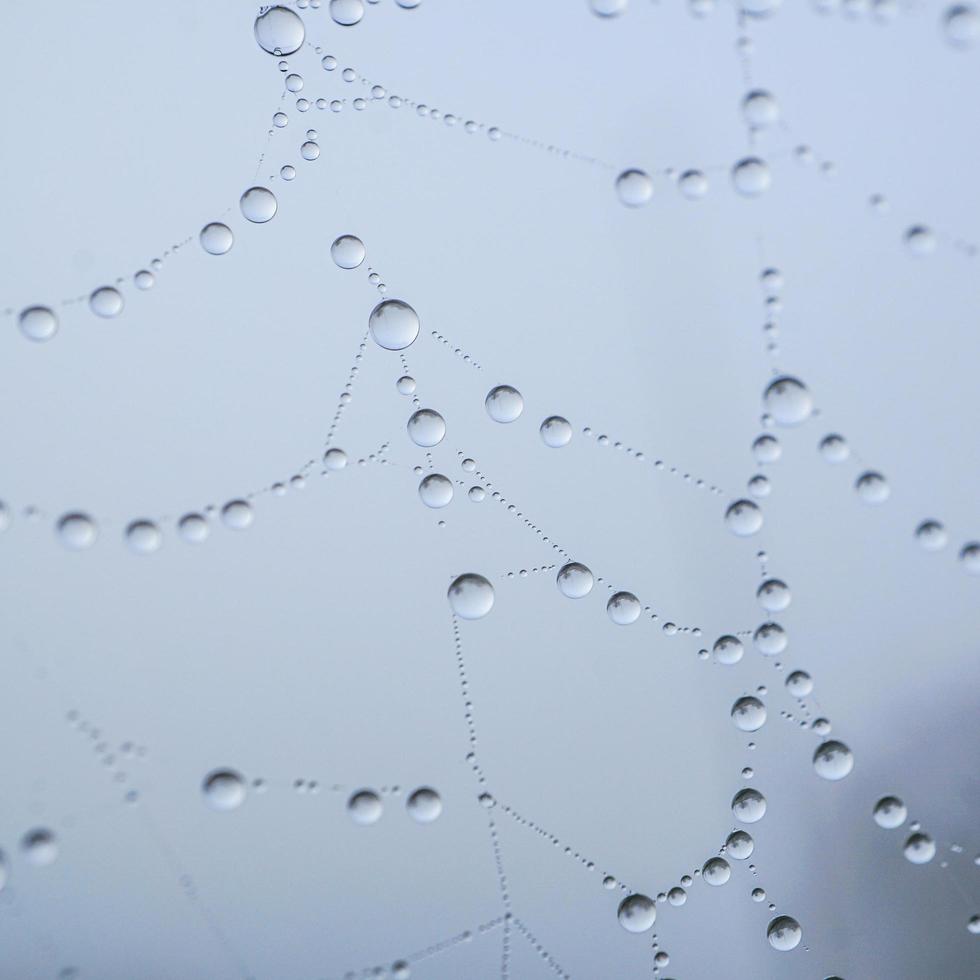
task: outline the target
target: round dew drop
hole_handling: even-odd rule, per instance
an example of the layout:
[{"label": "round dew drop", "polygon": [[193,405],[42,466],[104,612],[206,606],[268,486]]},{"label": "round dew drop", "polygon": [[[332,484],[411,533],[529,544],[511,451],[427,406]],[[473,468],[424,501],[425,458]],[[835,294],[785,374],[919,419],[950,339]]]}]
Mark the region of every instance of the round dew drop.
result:
[{"label": "round dew drop", "polygon": [[226,504],[222,509],[221,514],[222,520],[226,527],[236,530],[245,529],[251,525],[254,519],[254,514],[251,504],[244,500],[235,500]]},{"label": "round dew drop", "polygon": [[616,191],[621,202],[628,207],[637,208],[647,204],[653,195],[653,181],[647,173],[638,169],[629,169],[621,173],[616,180]]},{"label": "round dew drop", "polygon": [[441,508],[447,506],[452,500],[454,491],[451,481],[443,474],[433,473],[424,477],[420,483],[418,489],[419,495],[423,503],[430,508]]},{"label": "round dew drop", "polygon": [[413,792],[406,801],[406,807],[410,815],[419,823],[430,823],[434,821],[441,815],[443,807],[442,801],[438,793],[430,787],[421,787]]},{"label": "round dew drop", "polygon": [[58,329],[58,318],[52,310],[43,306],[35,306],[24,309],[19,315],[18,324],[21,332],[27,339],[37,342],[48,341],[54,337]]},{"label": "round dew drop", "polygon": [[485,401],[485,407],[490,418],[499,423],[510,423],[516,421],[522,413],[524,405],[522,396],[518,390],[509,385],[501,385],[493,388],[487,395]]},{"label": "round dew drop", "polygon": [[124,301],[122,295],[114,286],[104,286],[95,290],[89,297],[89,305],[92,312],[103,318],[112,318],[120,314],[124,307]]},{"label": "round dew drop", "polygon": [[342,26],[353,26],[359,23],[363,17],[365,12],[363,0],[330,0],[329,13],[334,22]]},{"label": "round dew drop", "polygon": [[244,192],[240,199],[240,208],[243,215],[248,221],[255,223],[266,223],[274,217],[278,208],[278,202],[272,191],[267,188],[259,186],[253,186]]},{"label": "round dew drop", "polygon": [[560,416],[550,416],[541,423],[539,433],[544,444],[550,448],[562,448],[570,442],[572,435],[572,428],[568,420]]},{"label": "round dew drop", "polygon": [[578,562],[569,562],[559,569],[556,580],[559,591],[566,597],[576,599],[585,597],[591,592],[594,584],[594,576],[588,567]]},{"label": "round dew drop", "polygon": [[641,605],[636,596],[629,592],[621,591],[611,596],[607,603],[607,612],[611,620],[618,625],[628,625],[636,622],[641,613]]},{"label": "round dew drop", "polygon": [[753,535],[759,531],[763,524],[763,515],[758,505],[748,499],[742,499],[731,504],[725,512],[725,522],[729,529],[736,535],[742,537]]},{"label": "round dew drop", "polygon": [[917,832],[910,835],[906,841],[903,850],[904,855],[912,864],[924,864],[930,862],[936,854],[936,846],[934,841],[928,834]]},{"label": "round dew drop", "polygon": [[415,444],[423,448],[431,448],[439,444],[446,435],[446,424],[442,416],[433,409],[419,409],[411,415],[407,423],[407,429],[409,436]]},{"label": "round dew drop", "polygon": [[339,268],[348,270],[360,267],[366,256],[366,249],[361,240],[353,235],[346,234],[338,237],[331,246],[331,257]]},{"label": "round dew drop", "polygon": [[816,749],[813,758],[814,769],[818,775],[825,779],[833,781],[839,780],[847,776],[853,769],[854,761],[852,752],[844,743],[833,740],[824,742]]},{"label": "round dew drop", "polygon": [[484,576],[474,573],[467,573],[457,577],[448,588],[447,597],[454,613],[462,619],[471,620],[482,618],[491,611],[495,598],[493,586]]},{"label": "round dew drop", "polygon": [[733,814],[737,820],[743,823],[755,823],[762,819],[767,809],[767,802],[765,798],[758,790],[747,788],[738,792],[733,798],[731,806]]},{"label": "round dew drop", "polygon": [[382,802],[378,794],[371,790],[361,790],[352,795],[348,801],[347,806],[348,813],[355,822],[362,825],[370,825],[376,823],[381,817],[383,810]]},{"label": "round dew drop", "polygon": [[206,802],[213,810],[226,811],[238,808],[244,802],[246,794],[246,786],[244,778],[236,771],[229,769],[219,769],[208,774],[203,781],[202,788]]},{"label": "round dew drop", "polygon": [[159,550],[163,540],[161,531],[157,525],[151,521],[145,520],[138,520],[129,524],[125,532],[125,539],[131,550],[139,554],[148,554]]},{"label": "round dew drop", "polygon": [[326,469],[333,471],[337,471],[346,467],[348,462],[348,458],[345,451],[336,447],[334,447],[327,450],[324,455],[323,460]]},{"label": "round dew drop", "polygon": [[230,251],[234,241],[234,237],[228,225],[218,222],[212,222],[203,227],[199,235],[199,240],[202,247],[209,255],[222,255]]},{"label": "round dew drop", "polygon": [[58,844],[54,833],[46,828],[36,828],[25,834],[21,841],[21,849],[27,861],[37,867],[48,866],[54,862],[58,854]]},{"label": "round dew drop", "polygon": [[656,920],[656,907],[654,901],[647,896],[639,893],[635,893],[628,896],[620,903],[617,913],[618,921],[625,930],[632,933],[643,933],[652,928]]},{"label": "round dew drop", "polygon": [[386,299],[377,305],[372,311],[369,317],[369,327],[372,337],[378,345],[387,350],[402,350],[410,346],[417,339],[420,329],[420,321],[416,312],[409,304],[397,299]]},{"label": "round dew drop", "polygon": [[71,513],[62,517],[57,524],[57,535],[64,546],[72,550],[83,550],[92,546],[97,539],[98,531],[95,523],[88,515],[81,513]]},{"label": "round dew drop", "polygon": [[908,811],[902,800],[894,796],[884,796],[876,803],[873,810],[873,817],[877,825],[884,829],[895,829],[903,825],[907,819]]},{"label": "round dew drop", "polygon": [[757,197],[766,191],[771,185],[771,173],[767,163],[758,157],[750,157],[737,162],[732,170],[732,180],[735,190],[744,197]]},{"label": "round dew drop", "polygon": [[797,379],[789,376],[782,376],[777,378],[768,385],[763,396],[764,407],[776,422],[785,426],[795,426],[807,420],[813,412],[813,400],[809,391],[803,383]]},{"label": "round dew drop", "polygon": [[256,18],[254,25],[255,38],[262,50],[277,57],[293,54],[301,47],[305,39],[305,29],[302,19],[293,11],[283,6],[278,5],[270,8]]},{"label": "round dew drop", "polygon": [[726,635],[716,640],[713,649],[714,660],[718,663],[724,665],[733,665],[742,659],[744,652],[744,646],[736,636]]},{"label": "round dew drop", "polygon": [[767,936],[770,946],[774,949],[780,951],[791,951],[798,946],[802,938],[802,931],[797,921],[789,916],[783,915],[775,918],[770,922],[767,928]]}]

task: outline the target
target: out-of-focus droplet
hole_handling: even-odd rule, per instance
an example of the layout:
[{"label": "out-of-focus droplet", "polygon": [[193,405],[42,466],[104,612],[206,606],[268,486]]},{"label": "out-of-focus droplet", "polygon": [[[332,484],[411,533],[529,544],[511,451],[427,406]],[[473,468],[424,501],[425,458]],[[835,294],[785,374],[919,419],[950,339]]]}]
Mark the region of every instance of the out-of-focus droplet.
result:
[{"label": "out-of-focus droplet", "polygon": [[484,576],[474,573],[467,573],[457,577],[449,587],[447,596],[454,613],[462,619],[473,620],[486,616],[491,610],[494,604],[494,590],[492,585]]},{"label": "out-of-focus droplet", "polygon": [[19,314],[18,323],[21,333],[27,338],[36,342],[42,342],[52,339],[58,331],[58,318],[50,308],[42,306],[34,306],[25,309]]},{"label": "out-of-focus droplet", "polygon": [[446,434],[446,424],[442,416],[433,409],[419,409],[410,416],[407,425],[407,430],[410,437],[415,444],[424,448],[431,448],[440,443]]},{"label": "out-of-focus droplet", "polygon": [[199,239],[201,246],[210,255],[222,255],[227,253],[232,247],[234,240],[233,234],[228,226],[219,222],[213,222],[206,225],[200,232]]},{"label": "out-of-focus droplet", "polygon": [[913,864],[925,864],[932,860],[936,852],[936,846],[932,837],[924,832],[917,832],[910,835],[904,844],[903,851],[905,857]]},{"label": "out-of-focus droplet", "polygon": [[764,498],[769,496],[771,492],[771,483],[765,475],[759,474],[754,476],[748,481],[747,488],[754,497],[760,498]]},{"label": "out-of-focus droplet", "polygon": [[149,290],[155,285],[155,276],[150,270],[140,270],[133,276],[134,285],[141,290]]},{"label": "out-of-focus droplet", "polygon": [[625,930],[632,933],[643,933],[652,928],[656,920],[656,909],[655,902],[647,896],[639,893],[635,893],[628,896],[620,903],[617,913],[618,921]]},{"label": "out-of-focus droplet", "polygon": [[124,301],[122,295],[114,286],[104,286],[93,291],[89,298],[89,305],[92,312],[103,318],[112,318],[120,314],[124,307]]},{"label": "out-of-focus droplet", "polygon": [[752,501],[744,499],[733,502],[725,512],[725,523],[734,534],[741,537],[753,535],[759,531],[763,524],[763,514],[759,507]]},{"label": "out-of-focus droplet", "polygon": [[252,223],[265,223],[272,219],[277,212],[278,202],[272,191],[267,188],[259,186],[253,186],[244,192],[240,199],[240,208],[244,217]]},{"label": "out-of-focus droplet", "polygon": [[201,543],[206,540],[210,532],[210,527],[207,520],[202,514],[190,513],[183,516],[178,523],[178,531],[182,539],[189,543]]},{"label": "out-of-focus droplet", "polygon": [[418,489],[419,495],[423,503],[430,508],[441,508],[447,506],[453,499],[453,487],[451,481],[442,474],[433,473],[424,477],[420,483]]},{"label": "out-of-focus droplet", "polygon": [[331,256],[338,267],[349,270],[359,267],[366,257],[366,250],[361,240],[354,235],[346,234],[338,237],[331,246]]},{"label": "out-of-focus droplet", "polygon": [[744,823],[755,823],[763,818],[767,809],[767,802],[762,793],[754,789],[747,788],[738,792],[733,798],[731,806],[733,814],[738,821]]},{"label": "out-of-focus droplet", "polygon": [[713,657],[718,664],[731,665],[740,661],[744,653],[744,646],[736,636],[724,635],[717,639],[713,647]]},{"label": "out-of-focus droplet", "polygon": [[360,22],[364,15],[365,11],[363,0],[330,0],[329,13],[334,22],[342,26],[353,26]]},{"label": "out-of-focus droplet", "polygon": [[803,698],[809,695],[813,689],[813,682],[811,676],[805,671],[797,670],[789,674],[786,679],[785,684],[787,691],[794,697],[799,698]]},{"label": "out-of-focus droplet", "polygon": [[539,431],[541,438],[545,445],[551,448],[560,448],[568,444],[572,436],[572,427],[566,419],[560,416],[551,416],[542,421]]},{"label": "out-of-focus droplet", "polygon": [[558,588],[564,596],[575,599],[586,597],[591,592],[594,582],[594,576],[588,567],[578,562],[569,562],[559,569],[556,580]]},{"label": "out-of-focus droplet", "polygon": [[637,169],[628,169],[620,174],[616,181],[616,190],[621,202],[628,207],[637,208],[647,204],[653,195],[653,182],[649,175],[644,171]]},{"label": "out-of-focus droplet", "polygon": [[804,384],[796,378],[788,376],[781,376],[772,381],[765,390],[763,397],[764,407],[776,422],[785,426],[795,426],[807,420],[813,412],[813,398]]},{"label": "out-of-focus droplet", "polygon": [[767,928],[767,936],[770,946],[774,949],[780,951],[791,951],[798,946],[802,938],[802,931],[798,922],[793,917],[782,915],[772,919]]},{"label": "out-of-focus droplet", "polygon": [[873,816],[877,825],[884,829],[895,829],[903,825],[907,818],[907,808],[902,800],[894,796],[885,796],[878,800],[873,809]]},{"label": "out-of-focus droplet", "polygon": [[761,607],[769,612],[777,612],[785,610],[790,605],[792,597],[790,589],[783,581],[776,579],[767,579],[758,587],[756,595]]},{"label": "out-of-focus droplet", "polygon": [[159,528],[154,522],[146,520],[137,520],[129,524],[125,532],[126,541],[131,550],[139,554],[147,554],[157,551],[162,543],[162,534]]},{"label": "out-of-focus droplet", "polygon": [[345,451],[337,447],[334,447],[327,450],[324,455],[323,460],[325,467],[329,470],[335,471],[340,470],[346,467],[348,462],[348,458]]},{"label": "out-of-focus droplet", "polygon": [[752,445],[752,449],[753,455],[757,462],[765,464],[772,463],[778,460],[781,456],[782,452],[782,448],[778,440],[775,436],[768,434],[763,434],[756,438]]},{"label": "out-of-focus droplet", "polygon": [[382,815],[383,807],[380,796],[372,790],[360,790],[350,797],[347,804],[348,813],[355,822],[362,825],[370,825],[376,823]]},{"label": "out-of-focus droplet", "polygon": [[935,235],[932,230],[925,226],[917,225],[908,229],[904,236],[905,244],[910,254],[920,257],[934,253],[938,243]]},{"label": "out-of-focus droplet", "polygon": [[967,926],[967,930],[972,934],[976,935],[980,934],[980,914],[975,914],[968,919]]},{"label": "out-of-focus droplet", "polygon": [[598,16],[605,18],[615,17],[623,13],[626,9],[628,4],[628,0],[589,0],[590,9]]},{"label": "out-of-focus droplet", "polygon": [[729,881],[731,876],[731,867],[725,859],[720,857],[714,857],[705,862],[702,869],[702,878],[708,884],[717,887],[723,885]]},{"label": "out-of-focus droplet", "polygon": [[420,329],[420,320],[415,310],[406,302],[396,299],[386,299],[374,307],[369,317],[369,327],[373,338],[378,345],[387,350],[402,350],[410,346],[417,339]]},{"label": "out-of-focus droplet", "polygon": [[844,437],[836,433],[832,433],[824,437],[819,444],[819,450],[823,458],[828,462],[837,464],[846,461],[850,454],[850,449]]},{"label": "out-of-focus droplet", "polygon": [[98,533],[95,522],[87,514],[77,512],[65,515],[59,521],[57,527],[57,533],[60,540],[67,548],[74,550],[83,550],[89,548],[95,543]]},{"label": "out-of-focus droplet", "polygon": [[634,623],[639,617],[641,613],[641,604],[635,595],[626,591],[621,591],[612,595],[607,603],[607,612],[611,620],[618,625],[628,625]]},{"label": "out-of-focus droplet", "polygon": [[980,13],[974,3],[959,3],[948,7],[943,16],[943,29],[946,40],[955,47],[962,48],[970,47],[980,39]]},{"label": "out-of-focus droplet", "polygon": [[413,792],[406,801],[406,807],[410,815],[419,823],[431,823],[441,815],[443,807],[442,801],[438,793],[430,787],[421,787]]},{"label": "out-of-focus droplet", "polygon": [[767,713],[764,704],[757,698],[753,696],[746,696],[738,699],[733,705],[731,711],[731,717],[736,727],[741,731],[752,732],[759,730],[765,724]]},{"label": "out-of-focus droplet", "polygon": [[968,573],[976,575],[980,574],[980,542],[969,542],[962,547],[959,555],[959,559],[963,567]]},{"label": "out-of-focus droplet", "polygon": [[27,832],[21,840],[21,849],[26,860],[31,864],[37,867],[47,866],[53,863],[58,855],[58,845],[57,840],[53,832],[46,828],[36,828]]},{"label": "out-of-focus droplet", "polygon": [[733,186],[739,194],[748,197],[756,197],[765,192],[771,185],[771,172],[767,163],[759,157],[748,157],[735,164],[732,170],[732,178]]},{"label": "out-of-focus droplet", "polygon": [[942,523],[934,520],[927,520],[920,523],[915,530],[915,538],[923,549],[929,551],[938,551],[945,547],[948,542],[948,534]]},{"label": "out-of-focus droplet", "polygon": [[490,418],[499,423],[510,423],[516,421],[522,413],[524,405],[523,398],[517,389],[509,385],[499,385],[490,390],[485,399],[485,407]]},{"label": "out-of-focus droplet", "polygon": [[233,500],[224,505],[221,512],[222,520],[226,527],[237,530],[245,529],[251,525],[254,519],[254,512],[251,504],[244,500]]},{"label": "out-of-focus droplet", "polygon": [[867,471],[859,476],[855,484],[855,490],[862,501],[868,504],[879,504],[885,502],[890,495],[890,488],[884,476],[876,471]]},{"label": "out-of-focus droplet", "polygon": [[705,174],[698,170],[692,169],[684,172],[678,177],[678,186],[683,196],[690,200],[698,200],[705,197],[709,189],[709,181]]},{"label": "out-of-focus droplet", "polygon": [[305,29],[302,19],[293,11],[283,6],[276,5],[257,16],[254,25],[254,33],[259,46],[268,53],[278,57],[292,54],[301,47],[305,39]]},{"label": "out-of-focus droplet", "polygon": [[247,791],[244,777],[236,771],[231,769],[219,769],[211,772],[203,779],[202,788],[206,803],[213,809],[220,811],[227,811],[240,807],[245,800]]},{"label": "out-of-focus droplet", "polygon": [[845,777],[853,770],[854,762],[853,754],[847,745],[839,741],[825,741],[815,751],[813,757],[813,765],[816,772],[822,778],[833,781],[839,780]]},{"label": "out-of-focus droplet", "polygon": [[771,126],[779,121],[779,109],[777,101],[770,92],[763,90],[752,90],[744,98],[742,104],[742,110],[745,120],[751,127],[759,129]]}]

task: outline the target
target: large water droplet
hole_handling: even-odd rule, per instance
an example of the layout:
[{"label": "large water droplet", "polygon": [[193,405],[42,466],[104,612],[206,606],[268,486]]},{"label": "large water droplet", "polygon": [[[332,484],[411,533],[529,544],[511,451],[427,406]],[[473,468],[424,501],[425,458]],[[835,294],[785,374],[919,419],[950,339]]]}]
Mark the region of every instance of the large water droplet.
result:
[{"label": "large water droplet", "polygon": [[92,312],[103,318],[111,318],[120,314],[124,307],[124,301],[122,295],[114,286],[104,286],[93,291],[89,298],[89,305]]},{"label": "large water droplet", "polygon": [[267,188],[259,186],[254,186],[245,191],[240,198],[240,208],[244,217],[252,223],[266,223],[275,216],[278,206],[277,200],[272,191]]},{"label": "large water droplet", "polygon": [[737,192],[744,196],[751,197],[759,196],[767,190],[771,184],[771,173],[767,163],[758,157],[750,157],[740,161],[732,168],[732,181]]},{"label": "large water droplet", "polygon": [[628,625],[633,623],[639,618],[641,611],[641,604],[635,595],[626,591],[620,591],[611,596],[607,603],[607,612],[611,620],[618,625]]},{"label": "large water droplet", "polygon": [[813,689],[813,682],[811,676],[805,671],[797,670],[788,675],[785,682],[786,690],[794,697],[799,698],[803,698],[809,695]]},{"label": "large water droplet", "polygon": [[95,522],[86,514],[76,512],[65,515],[59,521],[57,527],[58,537],[65,546],[73,550],[81,550],[89,548],[95,543],[98,533]]},{"label": "large water droplet", "polygon": [[282,6],[273,6],[256,18],[254,26],[255,37],[260,47],[266,52],[275,56],[289,55],[297,51],[302,45],[305,39],[305,29],[302,19],[294,11]]},{"label": "large water droplet", "polygon": [[980,574],[980,542],[969,542],[962,547],[959,556],[960,562],[968,573],[976,575]]},{"label": "large water droplet", "polygon": [[758,532],[763,524],[763,515],[759,507],[752,501],[744,499],[733,502],[728,508],[725,514],[725,522],[731,531],[738,536],[749,536]]},{"label": "large water droplet", "polygon": [[739,830],[732,832],[728,837],[725,844],[726,854],[735,860],[745,860],[749,858],[754,850],[754,840],[747,832]]},{"label": "large water droplet", "polygon": [[878,800],[874,807],[873,816],[877,825],[884,829],[895,829],[904,824],[907,818],[907,809],[902,800],[894,796],[886,796]]},{"label": "large water droplet", "polygon": [[551,448],[560,448],[568,444],[572,436],[572,428],[570,424],[565,418],[558,416],[552,416],[545,419],[541,424],[539,431],[541,438],[545,445]]},{"label": "large water droplet", "polygon": [[557,575],[557,585],[562,594],[567,597],[575,599],[584,597],[591,592],[594,582],[594,576],[588,567],[578,562],[569,562],[560,569]]},{"label": "large water droplet", "polygon": [[222,522],[229,528],[237,530],[245,529],[251,525],[254,519],[254,514],[251,504],[244,500],[233,500],[224,505],[221,512]]},{"label": "large water droplet", "polygon": [[702,869],[702,876],[704,881],[708,884],[717,887],[723,885],[728,882],[731,876],[731,868],[727,861],[720,857],[714,857],[705,862]]},{"label": "large water droplet", "polygon": [[743,823],[755,823],[762,819],[766,812],[767,802],[762,793],[754,789],[747,788],[738,792],[733,798],[731,806],[733,814],[737,820]]},{"label": "large water droplet", "polygon": [[904,238],[907,249],[913,256],[921,257],[931,254],[936,250],[938,243],[934,232],[928,227],[921,225],[917,225],[909,228],[906,232]]},{"label": "large water droplet", "polygon": [[768,622],[759,626],[753,635],[753,640],[758,650],[765,656],[774,656],[783,652],[788,644],[788,637],[785,630],[778,623]]},{"label": "large water droplet", "polygon": [[653,181],[647,173],[638,169],[629,169],[621,173],[616,181],[616,190],[620,200],[623,204],[634,208],[643,206],[651,199],[653,192]]},{"label": "large water droplet", "polygon": [[212,222],[203,227],[199,235],[199,240],[202,247],[206,252],[212,255],[222,255],[227,253],[232,247],[234,240],[233,234],[228,226],[219,222]]},{"label": "large water droplet", "polygon": [[813,409],[813,401],[810,392],[802,382],[790,376],[781,376],[772,381],[765,390],[763,398],[765,409],[777,423],[787,426],[797,425],[809,419]]},{"label": "large water droplet", "polygon": [[761,584],[756,593],[759,603],[766,611],[777,612],[785,610],[791,604],[791,593],[789,587],[779,579],[768,579]]},{"label": "large water droplet", "polygon": [[450,480],[442,474],[433,473],[424,477],[419,485],[418,491],[422,502],[431,508],[441,508],[447,506],[453,499],[453,486]]},{"label": "large water droplet", "polygon": [[126,542],[133,551],[140,554],[149,554],[159,549],[162,543],[162,535],[158,526],[153,522],[146,520],[138,520],[129,524],[125,532]]},{"label": "large water droplet", "polygon": [[932,860],[936,852],[936,845],[931,836],[922,832],[917,832],[910,835],[906,841],[903,850],[904,855],[912,864],[925,864]]},{"label": "large water droplet", "polygon": [[369,825],[377,822],[381,817],[383,810],[382,802],[378,794],[371,790],[361,790],[352,795],[348,800],[347,809],[352,819],[357,823],[363,825]]},{"label": "large water droplet", "polygon": [[757,698],[753,696],[746,696],[738,699],[733,705],[731,712],[731,717],[736,727],[741,731],[752,732],[759,730],[766,721],[767,713],[764,704]]},{"label": "large water droplet", "polygon": [[705,197],[709,189],[709,183],[707,177],[701,171],[692,169],[684,172],[678,177],[678,186],[683,196],[690,200],[698,200]]},{"label": "large water droplet", "polygon": [[440,444],[446,433],[446,424],[442,416],[433,409],[420,409],[412,414],[407,423],[407,430],[410,437],[415,444],[424,448],[430,448]]},{"label": "large water droplet", "polygon": [[647,896],[639,893],[635,893],[626,897],[619,905],[617,915],[618,921],[625,930],[632,933],[640,933],[645,932],[652,928],[656,920],[656,907],[654,901]]},{"label": "large water droplet", "polygon": [[844,437],[836,433],[832,433],[824,437],[819,444],[819,450],[823,458],[828,462],[836,464],[846,461],[850,454],[850,449]]},{"label": "large water droplet", "polygon": [[824,779],[835,781],[846,777],[853,769],[854,761],[852,752],[843,742],[830,740],[822,743],[816,750],[813,757],[813,763],[816,773]]},{"label": "large water droplet", "polygon": [[779,951],[789,951],[795,949],[802,940],[802,931],[798,922],[790,916],[782,915],[772,919],[767,928],[767,937],[771,947]]},{"label": "large water droplet", "polygon": [[206,803],[213,809],[220,811],[226,811],[238,808],[244,801],[246,797],[246,784],[243,776],[231,769],[219,769],[211,772],[203,779],[202,788]]},{"label": "large water droplet", "polygon": [[364,15],[365,10],[363,0],[330,0],[329,11],[334,22],[342,26],[353,26],[360,22]]},{"label": "large water droplet", "polygon": [[344,450],[337,447],[334,447],[327,450],[324,455],[323,460],[326,469],[333,471],[337,471],[343,469],[347,466],[348,460],[347,454]]},{"label": "large water droplet", "polygon": [[210,532],[210,528],[207,520],[202,514],[190,513],[183,516],[178,523],[178,532],[183,540],[189,543],[201,543],[206,540]]},{"label": "large water droplet", "polygon": [[420,321],[416,312],[409,304],[397,299],[387,299],[378,304],[372,311],[369,318],[369,327],[373,338],[378,345],[388,350],[401,350],[410,346],[418,337],[420,329]]},{"label": "large water droplet", "polygon": [[338,237],[331,246],[331,255],[337,266],[343,269],[354,269],[361,265],[366,256],[366,249],[361,240],[353,235],[346,234]]},{"label": "large water droplet", "polygon": [[490,418],[499,423],[510,423],[517,420],[523,412],[523,397],[517,389],[509,385],[499,385],[490,390],[485,399],[485,407]]},{"label": "large water droplet", "polygon": [[406,808],[411,816],[420,823],[431,823],[441,815],[443,807],[442,801],[439,795],[434,789],[427,787],[421,787],[413,792],[406,801]]},{"label": "large water droplet", "polygon": [[462,619],[473,620],[487,616],[494,604],[494,589],[490,582],[480,574],[467,573],[457,577],[449,587],[447,596],[454,613]]},{"label": "large water droplet", "polygon": [[730,635],[724,635],[717,639],[713,647],[713,655],[716,662],[725,665],[733,665],[742,659],[744,652],[743,644],[737,637]]},{"label": "large water droplet", "polygon": [[52,310],[43,306],[34,306],[25,309],[19,314],[18,325],[23,335],[30,340],[37,342],[42,342],[52,339],[58,330],[58,319]]}]

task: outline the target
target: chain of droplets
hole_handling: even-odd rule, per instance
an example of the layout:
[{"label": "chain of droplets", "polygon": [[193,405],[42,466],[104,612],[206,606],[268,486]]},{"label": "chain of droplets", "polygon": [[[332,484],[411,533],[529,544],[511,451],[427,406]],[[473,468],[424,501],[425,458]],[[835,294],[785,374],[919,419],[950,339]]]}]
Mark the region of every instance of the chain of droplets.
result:
[{"label": "chain of droplets", "polygon": [[552,971],[563,980],[571,980],[570,976],[558,963],[551,954],[537,939],[520,919],[515,917],[513,921],[519,932],[545,961]]},{"label": "chain of droplets", "polygon": [[370,332],[366,330],[359,345],[358,349],[348,373],[348,377],[343,390],[339,396],[338,403],[324,442],[325,448],[329,448],[346,406],[351,402],[353,385],[359,370],[359,366],[363,358]]},{"label": "chain of droplets", "polygon": [[462,359],[465,363],[469,364],[476,369],[482,370],[482,365],[474,359],[466,352],[462,348],[454,346],[444,335],[435,330],[431,330],[431,335],[437,342],[442,344],[454,354]]}]

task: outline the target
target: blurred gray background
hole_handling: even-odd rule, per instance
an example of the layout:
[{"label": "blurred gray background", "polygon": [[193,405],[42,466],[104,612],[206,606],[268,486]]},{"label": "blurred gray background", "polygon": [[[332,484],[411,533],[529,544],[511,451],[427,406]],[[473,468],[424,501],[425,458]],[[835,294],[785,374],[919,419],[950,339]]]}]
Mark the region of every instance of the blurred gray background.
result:
[{"label": "blurred gray background", "polygon": [[[317,980],[410,960],[413,978],[500,977],[504,926],[478,931],[504,913],[481,791],[487,788],[514,915],[572,978],[652,977],[652,937],[622,930],[606,873],[653,897],[702,865],[735,827],[729,806],[747,764],[769,803],[752,855],[720,889],[695,880],[684,908],[659,905],[655,932],[671,978],[977,977],[978,940],[965,925],[980,909],[978,587],[955,556],[980,534],[977,367],[980,276],[967,246],[980,232],[979,48],[956,50],[942,36],[942,3],[901,6],[887,24],[855,5],[822,15],[800,0],[739,28],[730,1],[697,18],[681,0],[631,1],[620,17],[598,18],[584,0],[425,0],[413,11],[384,0],[344,29],[323,8],[302,10],[309,45],[287,60],[314,106],[302,114],[252,33],[256,7],[238,0],[135,5],[117,0],[5,1],[1,9],[4,196],[0,304],[2,497],[12,518],[0,541],[4,682],[1,836],[8,881],[0,894],[0,978]],[[348,469],[254,501],[254,526],[189,546],[173,530],[180,514],[250,494],[317,462],[377,295],[368,266],[422,317],[421,338],[404,353],[421,400],[448,421],[431,463],[461,485],[444,511],[422,506],[413,466],[429,464],[404,431],[412,401],[395,390],[403,362],[369,341],[333,443],[349,453]],[[761,534],[741,540],[724,528],[723,511],[758,470],[750,451],[774,366],[806,381],[821,414],[781,438]],[[793,593],[782,673],[750,646],[734,668],[697,658],[719,635],[758,627],[759,548]],[[783,122],[755,141],[772,168],[772,189],[756,200],[734,194],[727,170],[748,152],[737,36],[752,38],[752,83],[777,95]],[[485,788],[472,774],[446,585],[464,571],[484,573],[497,589],[491,615],[459,626]],[[607,580],[580,602],[563,598],[553,580],[562,556],[497,500],[468,501],[463,456],[553,542]],[[901,855],[908,829],[882,831],[870,816],[875,800],[895,793],[938,843],[934,861],[917,867]],[[820,738],[796,722],[823,715],[855,753],[854,772],[838,784],[817,778],[809,761]],[[206,772],[226,765],[266,784],[231,813],[210,810],[199,789]],[[39,302],[58,309],[61,331],[48,344],[29,343],[16,328],[16,311]],[[633,591],[660,618],[618,628],[605,615],[606,585]],[[763,267],[784,274],[778,356],[765,354]],[[93,514],[101,534],[91,551],[66,551],[52,528],[70,510]],[[616,200],[615,174],[632,165],[657,174],[652,202],[633,211]],[[510,925],[508,976],[536,980],[556,970]],[[764,683],[769,720],[755,737],[733,728],[730,705]],[[489,420],[482,399],[501,382],[521,389],[526,410],[512,426]],[[253,182],[273,187],[280,211],[266,226],[245,222],[237,198]],[[461,119],[455,127],[369,98],[361,78]],[[74,299],[120,276],[127,307],[103,321]],[[164,546],[147,557],[126,548],[122,529],[141,516],[162,522]],[[385,788],[383,818],[361,827],[345,811],[347,796],[361,787]],[[804,943],[788,954],[769,948],[765,926],[775,913],[798,918]],[[421,784],[438,788],[445,811],[421,826],[405,812],[405,796]],[[886,474],[893,493],[880,508],[861,503],[852,482],[868,466]],[[210,220],[227,220],[237,239],[229,255],[205,255],[195,236]],[[58,859],[35,868],[19,843],[36,826],[57,835]],[[365,266],[338,270],[328,247],[343,232],[365,241]],[[536,430],[551,413],[568,417],[576,433],[565,449],[546,449]],[[816,686],[804,712],[782,688],[787,669],[809,670]],[[687,201],[664,169],[706,171],[707,197]],[[950,545],[927,554],[912,533],[926,517],[946,523]],[[827,431],[844,432],[854,454],[835,468],[815,448]],[[911,256],[902,236],[915,223],[935,230],[935,254]],[[134,290],[131,275],[163,257],[153,290]],[[418,962],[412,955],[469,930],[474,938]],[[507,815],[503,804],[561,839],[558,847]],[[318,130],[319,160],[299,157],[306,128]],[[496,142],[461,125],[468,118],[511,134]],[[515,137],[600,158],[591,165]],[[717,495],[668,472],[671,466],[722,489]],[[315,98],[347,100],[341,113],[316,109]],[[387,442],[387,463],[356,465]],[[647,458],[596,443],[600,432]],[[277,108],[290,124],[266,138]],[[748,896],[764,886],[776,912]],[[703,631],[664,634],[663,621]]]}]

